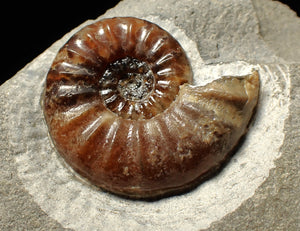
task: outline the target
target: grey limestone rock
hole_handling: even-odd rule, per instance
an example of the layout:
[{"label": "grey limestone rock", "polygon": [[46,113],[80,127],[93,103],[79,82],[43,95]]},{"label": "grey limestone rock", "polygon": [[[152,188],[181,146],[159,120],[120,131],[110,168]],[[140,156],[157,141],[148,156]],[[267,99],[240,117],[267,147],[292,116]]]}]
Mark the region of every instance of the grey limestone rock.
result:
[{"label": "grey limestone rock", "polygon": [[0,87],[0,211],[0,230],[300,230],[300,179],[299,175],[300,163],[300,136],[299,132],[300,96],[300,20],[291,10],[277,2],[253,0],[196,1],[192,0],[151,0],[145,1],[125,0],[98,18],[121,16],[131,16],[143,18],[154,22],[166,29],[177,38],[187,52],[192,64],[196,84],[201,84],[224,75],[241,75],[249,72],[254,68],[260,72],[262,85],[260,99],[256,117],[244,143],[232,159],[219,175],[201,185],[189,193],[152,202],[126,200],[94,189],[78,180],[59,159],[49,140],[40,105],[40,97],[47,72],[58,50],[75,31],[94,20],[87,21],[55,43]]}]

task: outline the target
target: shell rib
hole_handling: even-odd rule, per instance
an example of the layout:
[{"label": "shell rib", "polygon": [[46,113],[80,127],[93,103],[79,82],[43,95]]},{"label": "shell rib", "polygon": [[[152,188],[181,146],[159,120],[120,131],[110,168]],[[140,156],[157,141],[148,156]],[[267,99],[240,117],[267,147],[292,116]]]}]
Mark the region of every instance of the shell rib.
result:
[{"label": "shell rib", "polygon": [[239,77],[224,77],[204,86],[193,86],[189,84],[192,80],[192,71],[185,53],[177,41],[169,34],[156,25],[146,21],[134,18],[113,18],[99,21],[80,30],[60,49],[48,73],[43,101],[43,110],[52,140],[59,153],[71,167],[95,185],[114,193],[135,198],[146,198],[160,196],[184,190],[196,184],[218,168],[228,157],[246,130],[258,100],[259,82],[258,72],[254,71],[251,75]]}]

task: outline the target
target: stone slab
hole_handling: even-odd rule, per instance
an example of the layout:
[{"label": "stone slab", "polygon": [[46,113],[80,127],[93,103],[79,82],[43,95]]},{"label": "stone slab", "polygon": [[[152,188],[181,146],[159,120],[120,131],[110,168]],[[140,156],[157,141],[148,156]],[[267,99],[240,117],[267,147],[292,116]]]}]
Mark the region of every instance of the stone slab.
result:
[{"label": "stone slab", "polygon": [[[132,16],[144,18],[155,22],[170,32],[181,42],[191,61],[195,77],[199,84],[227,74],[240,75],[254,68],[259,70],[262,77],[261,98],[257,116],[248,138],[233,159],[220,174],[187,194],[152,202],[124,200],[91,188],[79,181],[60,161],[49,141],[40,106],[40,98],[46,74],[57,51],[76,30],[93,21],[88,21],[63,37],[0,87],[0,160],[0,202],[0,230],[168,230],[299,230],[300,222],[300,211],[299,207],[300,191],[299,169],[300,165],[299,127],[300,101],[300,73],[298,28],[300,21],[292,12],[277,2],[234,0],[215,1],[205,0],[201,1],[155,0],[143,1],[125,0],[99,18],[118,16]],[[276,26],[276,30],[272,29],[271,22]],[[279,42],[285,40],[284,46]]]}]

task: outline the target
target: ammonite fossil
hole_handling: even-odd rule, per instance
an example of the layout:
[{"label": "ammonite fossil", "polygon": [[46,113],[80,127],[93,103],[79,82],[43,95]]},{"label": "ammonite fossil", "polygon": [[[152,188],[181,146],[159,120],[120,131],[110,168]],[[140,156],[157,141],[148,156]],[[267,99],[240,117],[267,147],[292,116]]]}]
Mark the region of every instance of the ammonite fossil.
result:
[{"label": "ammonite fossil", "polygon": [[192,86],[192,72],[188,59],[179,43],[167,32],[155,24],[140,19],[128,17],[105,19],[87,26],[75,34],[59,51],[48,73],[43,98],[43,108],[45,117],[53,143],[60,154],[70,166],[96,186],[117,194],[135,198],[149,198],[182,191],[196,184],[209,174],[217,170],[228,157],[246,130],[258,100],[259,81],[258,73],[254,71],[251,75],[239,77],[223,77],[204,86]]}]

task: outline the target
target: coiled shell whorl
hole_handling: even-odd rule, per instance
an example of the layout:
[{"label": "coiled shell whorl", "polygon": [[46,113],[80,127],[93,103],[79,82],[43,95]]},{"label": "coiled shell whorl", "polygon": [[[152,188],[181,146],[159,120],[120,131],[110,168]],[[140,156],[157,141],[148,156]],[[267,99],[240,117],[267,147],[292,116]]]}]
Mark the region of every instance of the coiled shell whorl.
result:
[{"label": "coiled shell whorl", "polygon": [[43,98],[43,108],[45,117],[53,143],[60,154],[71,167],[95,185],[114,193],[135,198],[149,198],[182,191],[192,186],[217,169],[228,157],[230,153],[246,130],[258,98],[259,80],[257,72],[241,77],[224,77],[204,86],[192,86],[192,71],[185,53],[180,45],[170,34],[154,24],[140,19],[128,17],[105,19],[87,26],[75,34],[59,51],[48,73]]}]

